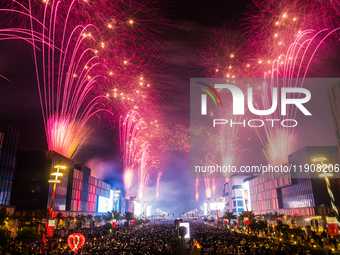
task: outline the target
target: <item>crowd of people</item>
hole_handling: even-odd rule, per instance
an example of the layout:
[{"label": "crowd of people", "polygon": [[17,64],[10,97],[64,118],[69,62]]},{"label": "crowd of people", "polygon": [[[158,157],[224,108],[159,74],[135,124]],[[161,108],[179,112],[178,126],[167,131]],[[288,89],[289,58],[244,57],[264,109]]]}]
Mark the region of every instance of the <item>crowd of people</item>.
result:
[{"label": "crowd of people", "polygon": [[[285,246],[280,242],[275,242],[273,238],[263,238],[256,235],[248,235],[246,232],[234,231],[224,227],[223,228],[202,223],[193,223],[190,228],[191,238],[185,247],[181,248],[177,228],[174,224],[146,224],[142,226],[136,226],[128,229],[122,226],[118,226],[111,231],[105,230],[100,227],[79,229],[73,232],[82,233],[85,237],[85,244],[77,254],[118,254],[160,254],[191,254],[194,244],[197,241],[201,248],[196,254],[211,255],[237,254],[252,255],[267,255],[306,254],[310,253],[302,245],[290,246]],[[60,232],[61,236],[56,236],[46,241],[46,244],[41,240],[29,245],[22,244],[15,242],[11,244],[8,248],[2,251],[2,254],[49,254],[53,255],[74,254],[67,246],[67,238],[72,232]],[[326,254],[321,250],[319,254]]]}]

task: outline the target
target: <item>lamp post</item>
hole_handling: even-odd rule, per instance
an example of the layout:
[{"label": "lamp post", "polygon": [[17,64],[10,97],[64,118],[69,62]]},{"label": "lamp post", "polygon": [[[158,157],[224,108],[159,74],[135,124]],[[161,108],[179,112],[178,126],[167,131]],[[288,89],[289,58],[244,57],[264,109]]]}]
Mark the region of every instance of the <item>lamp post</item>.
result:
[{"label": "lamp post", "polygon": [[58,178],[59,176],[63,176],[64,175],[60,172],[58,172],[62,169],[65,170],[66,168],[66,166],[60,165],[53,166],[55,167],[53,168],[56,169],[56,172],[52,172],[50,176],[55,178],[53,179],[48,180],[49,183],[54,183],[53,187],[52,194],[48,211],[48,215],[46,223],[46,231],[48,226],[48,221],[52,216],[53,209],[52,208],[55,195],[56,185],[61,182]]},{"label": "lamp post", "polygon": [[[325,181],[326,181],[327,189],[331,202],[331,204],[336,216],[337,225],[340,226],[339,219],[339,213],[335,204],[335,200],[333,194],[331,190],[330,183],[328,177],[334,176],[332,175],[334,174],[327,172],[324,172],[318,176],[320,177],[324,177]],[[321,169],[323,165],[323,161],[327,160],[327,159],[323,157],[319,157],[312,160],[315,162],[320,162],[321,164]]]}]

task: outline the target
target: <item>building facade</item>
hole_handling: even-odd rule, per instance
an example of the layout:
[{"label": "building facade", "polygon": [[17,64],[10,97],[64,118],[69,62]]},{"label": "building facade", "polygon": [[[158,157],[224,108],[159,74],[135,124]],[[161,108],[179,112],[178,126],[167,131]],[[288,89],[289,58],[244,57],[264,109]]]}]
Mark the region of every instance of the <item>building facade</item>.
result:
[{"label": "building facade", "polygon": [[244,211],[251,210],[251,206],[250,202],[251,198],[249,192],[249,181],[252,177],[248,175],[236,175],[229,178],[228,177],[228,181],[224,183],[223,195],[225,202],[225,207],[227,212],[234,212],[235,215],[238,215]]},{"label": "building facade", "polygon": [[68,183],[68,177],[70,169],[74,168],[74,162],[71,160],[53,151],[24,151],[18,152],[17,161],[17,166],[13,186],[11,201],[16,207],[16,214],[26,216],[24,215],[32,216],[36,210],[47,210],[51,200],[53,187],[53,183],[49,183],[48,181],[51,177],[51,173],[55,171],[54,166],[58,164],[66,166],[66,169],[61,171],[63,176],[59,177],[60,183],[57,184],[56,189],[54,202],[52,207],[54,211],[66,211],[66,199]]},{"label": "building facade", "polygon": [[[298,217],[309,220],[314,218],[323,222],[325,227],[325,217],[332,212],[331,201],[329,196],[325,179],[320,174],[317,170],[316,165],[321,163],[313,160],[321,157],[325,159],[323,163],[334,166],[339,164],[339,154],[337,146],[306,146],[288,156],[288,160],[287,167],[293,166],[288,172],[271,172],[260,176],[250,181],[251,204],[255,215],[264,215],[270,213],[274,214],[276,213],[285,215]],[[332,176],[329,180],[336,204],[340,210],[340,192],[339,172],[333,171]]]},{"label": "building facade", "polygon": [[66,169],[61,170],[62,176],[57,179],[61,181],[56,186],[56,190],[52,208],[56,212],[61,212],[66,216],[75,216],[83,214],[97,214],[98,204],[98,196],[110,197],[110,185],[90,175],[92,170],[83,165],[75,165],[73,161],[53,151],[25,151],[18,152],[16,173],[15,176],[11,201],[16,207],[16,214],[19,215],[35,216],[36,210],[47,210],[50,204],[54,184],[49,182],[52,172],[55,172],[55,165],[61,165],[66,166]]},{"label": "building facade", "polygon": [[6,123],[0,119],[0,207],[6,207],[9,213],[13,213],[14,207],[10,205],[10,200],[14,175],[16,164],[17,149],[18,145],[19,137],[19,130],[12,126]]}]

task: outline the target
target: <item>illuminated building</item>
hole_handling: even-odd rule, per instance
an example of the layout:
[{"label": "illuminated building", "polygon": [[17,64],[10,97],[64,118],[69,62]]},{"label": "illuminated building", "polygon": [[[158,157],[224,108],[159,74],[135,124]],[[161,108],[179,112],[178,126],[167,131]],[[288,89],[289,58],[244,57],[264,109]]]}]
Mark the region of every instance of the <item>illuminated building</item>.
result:
[{"label": "illuminated building", "polygon": [[16,207],[16,215],[23,215],[34,216],[37,210],[46,210],[50,202],[53,184],[47,183],[55,165],[58,164],[65,165],[66,169],[61,170],[63,176],[60,177],[60,182],[56,187],[56,192],[53,207],[54,212],[62,212],[64,216],[76,216],[82,214],[97,214],[98,200],[99,196],[109,198],[111,186],[108,184],[92,176],[91,171],[88,167],[76,164],[71,160],[53,151],[18,151],[16,172],[15,176],[11,201]]},{"label": "illuminated building", "polygon": [[11,215],[14,211],[14,207],[10,205],[10,198],[12,189],[13,179],[15,169],[17,150],[18,143],[19,137],[19,130],[10,125],[6,123],[0,119],[0,207],[4,209],[4,206]]},{"label": "illuminated building", "polygon": [[[223,195],[225,202],[225,207],[227,212],[233,212],[237,215],[244,211],[251,210],[251,205],[250,200],[251,200],[249,192],[249,181],[252,177],[248,175],[236,175],[229,178],[228,180],[224,185]],[[211,208],[212,210],[215,208]]]},{"label": "illuminated building", "polygon": [[[316,164],[313,159],[321,155],[328,159],[324,163],[335,165],[339,164],[338,149],[336,146],[306,146],[288,156],[288,160],[287,167],[292,167],[297,166],[295,171],[293,167],[288,173],[276,172],[266,173],[250,181],[250,185],[251,203],[253,211],[255,215],[263,215],[267,213],[276,213],[291,216],[304,216],[302,220],[317,218],[325,225],[325,216],[331,213],[331,204],[326,185],[325,180],[319,177],[320,172],[312,170]],[[330,182],[334,195],[336,206],[340,208],[339,177],[339,173],[332,172],[334,178],[330,178]],[[302,226],[305,225],[300,222]]]},{"label": "illuminated building", "polygon": [[117,187],[116,190],[113,191],[113,209],[119,212],[122,212],[122,193]]},{"label": "illuminated building", "polygon": [[52,172],[54,171],[54,165],[60,164],[68,167],[62,171],[63,176],[59,178],[60,182],[57,186],[52,209],[55,211],[66,211],[66,200],[68,180],[69,170],[74,167],[74,162],[71,160],[53,151],[19,151],[17,155],[17,163],[14,181],[13,184],[11,201],[16,207],[16,215],[23,215],[34,216],[36,210],[47,210],[52,194],[53,183],[48,183]]}]

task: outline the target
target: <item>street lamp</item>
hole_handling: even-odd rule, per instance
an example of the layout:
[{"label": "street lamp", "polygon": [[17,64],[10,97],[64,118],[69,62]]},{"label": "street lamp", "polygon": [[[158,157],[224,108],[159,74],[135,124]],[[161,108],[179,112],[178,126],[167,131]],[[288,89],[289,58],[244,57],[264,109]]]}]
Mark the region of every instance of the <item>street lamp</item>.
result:
[{"label": "street lamp", "polygon": [[54,183],[53,187],[52,194],[48,211],[48,215],[46,223],[46,229],[47,231],[48,223],[48,219],[52,217],[52,213],[53,209],[52,208],[55,195],[56,185],[61,182],[58,178],[60,175],[60,177],[64,175],[63,174],[59,172],[62,168],[64,170],[68,167],[61,165],[56,165],[55,164],[54,169],[56,169],[56,172],[52,172],[50,176],[55,178],[53,179],[48,180],[49,183]]},{"label": "street lamp", "polygon": [[[334,174],[327,172],[323,172],[323,173],[318,176],[320,177],[324,177],[326,182],[327,188],[328,193],[330,198],[332,207],[335,212],[336,216],[337,225],[339,225],[340,227],[339,218],[339,213],[337,209],[335,204],[335,200],[333,194],[331,190],[330,183],[328,177],[334,176],[332,175]],[[321,168],[323,165],[323,161],[326,161],[327,159],[323,157],[313,158],[314,163],[315,162],[320,162],[321,164]]]},{"label": "street lamp", "polygon": [[56,185],[61,182],[58,178],[60,175],[60,177],[64,175],[58,171],[60,171],[60,169],[66,170],[66,166],[61,165],[57,165],[53,167],[58,170],[56,172],[51,172],[51,176],[54,176],[54,179],[51,179],[47,181],[50,183],[54,183],[53,189],[52,191],[52,195],[49,207],[49,211],[51,215],[52,212],[52,207],[55,195]]}]

